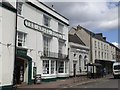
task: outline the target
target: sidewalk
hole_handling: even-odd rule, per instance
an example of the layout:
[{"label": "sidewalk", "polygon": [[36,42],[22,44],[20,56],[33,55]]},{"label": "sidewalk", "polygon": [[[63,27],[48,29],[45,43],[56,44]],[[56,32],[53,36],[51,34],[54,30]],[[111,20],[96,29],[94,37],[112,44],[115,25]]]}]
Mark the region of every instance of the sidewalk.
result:
[{"label": "sidewalk", "polygon": [[61,80],[54,81],[47,83],[36,84],[23,86],[19,86],[18,88],[65,88],[72,87],[76,85],[80,85],[92,82],[96,82],[94,81],[99,80],[111,77],[111,75],[107,75],[106,77],[93,79],[88,79],[87,77],[83,76],[79,77],[69,78]]}]

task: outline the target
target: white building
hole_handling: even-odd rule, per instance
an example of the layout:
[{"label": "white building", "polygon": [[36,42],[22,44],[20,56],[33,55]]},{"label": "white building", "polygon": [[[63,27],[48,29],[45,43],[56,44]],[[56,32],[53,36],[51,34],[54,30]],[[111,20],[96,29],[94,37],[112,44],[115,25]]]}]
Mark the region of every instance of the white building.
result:
[{"label": "white building", "polygon": [[38,1],[33,1],[35,2],[30,1],[28,2],[19,2],[18,4],[18,8],[17,27],[17,52],[15,68],[15,76],[16,82],[17,84],[26,83],[30,84],[34,80],[34,76],[40,74],[44,80],[49,80],[54,78],[68,77],[69,75],[69,65],[67,56],[68,54],[68,29],[69,23],[68,19],[63,16],[55,11],[55,10]]},{"label": "white building", "polygon": [[89,47],[88,47],[83,43],[85,42],[81,42],[83,41],[75,34],[69,34],[69,55],[70,69],[69,68],[70,76],[71,76],[86,75],[88,70],[87,66],[86,65],[88,64],[89,60],[89,54],[88,56],[89,52]]},{"label": "white building", "polygon": [[[107,70],[107,73],[111,73],[112,71],[112,65],[116,58],[116,53],[115,46],[110,43],[107,40],[106,42],[106,37],[103,37],[102,33],[94,33],[90,31],[85,28],[78,25],[77,28],[74,28],[70,30],[71,35],[72,34],[75,34],[84,42],[87,47],[90,47],[90,50],[89,55],[90,59],[89,63],[92,64],[93,67],[90,68],[93,70],[90,70],[94,73],[100,73],[100,70],[104,68],[108,69]],[[101,66],[102,64],[102,68]]]},{"label": "white building", "polygon": [[9,88],[7,87],[11,88],[13,83],[13,70],[14,66],[15,50],[15,36],[16,28],[15,30],[16,24],[16,10],[10,3],[6,2],[0,2],[0,90],[2,86],[2,90],[3,89],[7,88],[5,87]]}]

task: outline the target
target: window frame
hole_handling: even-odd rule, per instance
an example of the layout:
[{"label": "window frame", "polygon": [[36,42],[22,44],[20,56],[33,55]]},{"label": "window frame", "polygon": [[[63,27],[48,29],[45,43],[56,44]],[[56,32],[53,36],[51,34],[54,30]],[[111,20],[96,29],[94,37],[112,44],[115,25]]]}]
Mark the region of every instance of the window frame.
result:
[{"label": "window frame", "polygon": [[[26,42],[27,34],[23,32],[19,32],[18,30],[17,35],[17,45],[18,47],[22,47],[26,46]],[[21,34],[23,36],[18,36]],[[21,43],[21,45],[18,44]],[[19,38],[20,37],[22,38]]]},{"label": "window frame", "polygon": [[50,25],[51,19],[49,16],[45,15],[43,15],[43,25],[47,27],[48,27],[52,26]]}]

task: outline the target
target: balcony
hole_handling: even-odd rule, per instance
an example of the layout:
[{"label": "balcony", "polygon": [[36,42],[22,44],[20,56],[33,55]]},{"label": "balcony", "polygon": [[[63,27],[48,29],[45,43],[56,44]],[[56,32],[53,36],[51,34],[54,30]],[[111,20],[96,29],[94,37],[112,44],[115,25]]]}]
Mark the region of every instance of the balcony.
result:
[{"label": "balcony", "polygon": [[50,58],[63,59],[68,59],[68,55],[63,54],[59,53],[51,52],[43,52],[42,56],[40,57],[43,58]]}]

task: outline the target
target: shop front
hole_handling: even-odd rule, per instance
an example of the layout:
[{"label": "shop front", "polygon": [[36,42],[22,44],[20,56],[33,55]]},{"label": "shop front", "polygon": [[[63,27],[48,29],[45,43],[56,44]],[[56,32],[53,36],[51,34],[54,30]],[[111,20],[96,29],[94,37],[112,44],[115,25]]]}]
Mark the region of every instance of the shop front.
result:
[{"label": "shop front", "polygon": [[101,64],[102,65],[102,69],[106,69],[106,74],[108,74],[112,73],[112,67],[114,62],[113,61],[101,60],[95,60],[95,62]]},{"label": "shop front", "polygon": [[32,60],[27,54],[27,50],[25,49],[17,49],[16,57],[15,61],[14,70],[14,84],[31,84],[32,82]]}]

